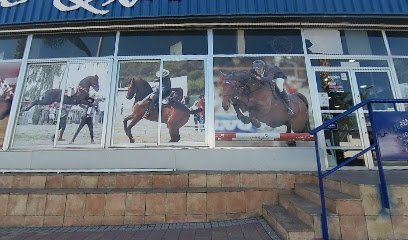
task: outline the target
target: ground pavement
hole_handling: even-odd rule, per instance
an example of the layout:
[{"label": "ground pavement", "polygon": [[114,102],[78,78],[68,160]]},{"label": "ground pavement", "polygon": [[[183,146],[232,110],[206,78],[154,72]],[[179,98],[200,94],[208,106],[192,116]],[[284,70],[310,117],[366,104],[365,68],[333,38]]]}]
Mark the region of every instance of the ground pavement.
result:
[{"label": "ground pavement", "polygon": [[205,223],[185,223],[163,224],[128,225],[122,226],[104,226],[82,227],[70,227],[26,228],[0,228],[0,240],[96,240],[175,240],[272,240],[280,240],[262,217],[248,219]]}]

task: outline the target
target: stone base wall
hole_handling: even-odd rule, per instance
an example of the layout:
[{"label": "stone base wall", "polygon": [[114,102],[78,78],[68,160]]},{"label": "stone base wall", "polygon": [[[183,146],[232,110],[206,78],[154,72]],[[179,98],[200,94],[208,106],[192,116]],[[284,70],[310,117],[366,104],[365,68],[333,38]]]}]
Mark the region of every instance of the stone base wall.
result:
[{"label": "stone base wall", "polygon": [[344,206],[357,213],[361,214],[347,215],[340,215],[340,228],[342,229],[342,233],[349,231],[355,232],[354,236],[359,236],[363,239],[408,239],[408,185],[392,185],[388,186],[390,205],[390,209],[382,209],[381,204],[379,187],[375,185],[356,184],[345,182],[329,180],[326,181],[326,187],[360,198],[362,203],[362,210],[357,209],[353,210],[352,206]]},{"label": "stone base wall", "polygon": [[171,173],[82,174],[6,174],[0,175],[0,226],[5,227],[28,226],[32,227],[51,226],[121,225],[126,224],[166,223],[187,222],[201,222],[238,219],[262,215],[262,204],[276,204],[279,191],[289,191],[294,188],[296,182],[313,181],[313,176],[309,173],[298,174],[267,172],[175,172]]}]

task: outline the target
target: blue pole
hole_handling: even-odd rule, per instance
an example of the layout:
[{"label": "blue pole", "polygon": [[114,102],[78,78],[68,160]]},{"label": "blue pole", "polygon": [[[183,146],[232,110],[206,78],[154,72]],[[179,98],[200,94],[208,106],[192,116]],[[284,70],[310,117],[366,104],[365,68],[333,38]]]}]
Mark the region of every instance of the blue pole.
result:
[{"label": "blue pole", "polygon": [[328,230],[327,217],[325,199],[324,189],[322,172],[321,165],[320,156],[318,146],[318,142],[317,133],[314,133],[315,148],[317,163],[318,174],[319,180],[320,195],[321,203],[321,220],[322,236],[324,240],[328,240],[329,239],[328,234]]},{"label": "blue pole", "polygon": [[380,191],[382,207],[385,208],[390,208],[387,186],[384,172],[381,159],[380,146],[379,147],[378,137],[375,126],[372,104],[370,103],[369,102],[368,107],[369,115],[371,124],[373,141],[374,141],[376,158],[379,175],[380,183]]}]

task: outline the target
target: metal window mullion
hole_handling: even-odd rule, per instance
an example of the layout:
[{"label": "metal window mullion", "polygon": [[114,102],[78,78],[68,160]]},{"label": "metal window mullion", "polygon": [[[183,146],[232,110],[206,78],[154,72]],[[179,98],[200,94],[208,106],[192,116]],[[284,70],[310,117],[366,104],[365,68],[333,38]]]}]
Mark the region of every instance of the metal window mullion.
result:
[{"label": "metal window mullion", "polygon": [[[107,75],[108,79],[106,79],[107,83],[107,88],[103,97],[105,98],[103,107],[104,107],[103,111],[104,111],[102,126],[101,147],[104,148],[109,144],[107,140],[107,136],[110,135],[111,131],[109,131],[108,125],[112,122],[112,118],[107,116],[109,116],[113,113],[110,111],[110,103],[115,101],[111,101],[110,99],[115,99],[110,97],[113,90],[115,86],[111,87],[116,83],[116,78],[115,78],[113,73],[114,71],[113,62],[112,60],[104,63],[108,64],[108,68]],[[97,116],[97,121],[99,124],[99,116]],[[101,111],[101,109],[98,110]]]},{"label": "metal window mullion", "polygon": [[21,61],[19,72],[16,85],[16,89],[14,94],[13,101],[10,111],[9,119],[7,125],[4,139],[3,144],[3,150],[6,150],[10,148],[12,139],[13,139],[13,134],[17,124],[18,108],[20,105],[22,100],[25,78],[28,64],[27,62],[30,48],[32,43],[33,35],[29,35],[27,39],[26,44],[24,51],[23,57]]},{"label": "metal window mullion", "polygon": [[[388,56],[388,62],[390,70],[390,82],[392,90],[394,94],[395,98],[401,98],[404,96],[403,95],[399,87],[399,81],[397,73],[394,62],[394,56],[392,56],[392,54],[387,36],[385,30],[382,31],[382,32],[385,45],[387,50]],[[404,105],[402,104],[397,104],[399,110],[404,110]]]},{"label": "metal window mullion", "polygon": [[54,133],[53,147],[56,147],[59,137],[58,131],[59,133],[59,127],[62,110],[63,105],[64,93],[67,84],[69,71],[70,64],[68,63],[66,63],[66,73],[65,71],[64,76],[62,79],[61,94],[59,108],[57,117],[57,121]]},{"label": "metal window mullion", "polygon": [[215,89],[214,85],[213,68],[214,64],[213,59],[214,46],[213,37],[213,31],[211,28],[208,32],[208,55],[207,60],[205,66],[206,66],[205,71],[206,87],[205,114],[206,138],[206,142],[210,148],[216,148],[215,141],[215,108],[214,110],[215,102],[215,95],[214,93]]},{"label": "metal window mullion", "polygon": [[[370,144],[368,136],[368,130],[366,126],[366,122],[363,110],[361,107],[360,109],[356,110],[356,114],[358,127],[359,128],[360,140],[363,146],[363,150],[364,149],[371,145]],[[358,84],[357,79],[356,72],[361,72],[357,70],[351,70],[349,71],[350,77],[350,83],[352,87],[351,89],[353,97],[355,100],[354,104],[357,104],[361,102],[361,98]],[[367,152],[364,156],[365,167],[369,169],[372,169],[373,164],[373,160],[371,154],[370,156],[370,152]]]},{"label": "metal window mullion", "polygon": [[108,98],[108,110],[106,115],[108,116],[106,140],[105,143],[105,147],[110,147],[114,144],[113,139],[115,133],[114,130],[114,126],[116,119],[114,116],[115,112],[116,95],[118,86],[120,66],[119,67],[120,62],[116,59],[114,59],[112,69],[111,80],[109,90],[110,88],[110,92]]},{"label": "metal window mullion", "polygon": [[163,87],[162,83],[163,73],[164,64],[164,60],[161,60],[160,67],[160,71],[159,88],[159,108],[158,121],[157,128],[158,126],[157,133],[157,145],[160,146],[161,144],[161,127],[162,109],[162,99],[163,90],[162,92]]}]

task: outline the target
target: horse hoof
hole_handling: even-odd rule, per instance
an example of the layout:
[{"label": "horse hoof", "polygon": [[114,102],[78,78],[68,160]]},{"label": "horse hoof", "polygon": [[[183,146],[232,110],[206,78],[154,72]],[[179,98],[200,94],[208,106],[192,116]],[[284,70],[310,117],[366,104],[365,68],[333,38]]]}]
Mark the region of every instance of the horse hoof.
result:
[{"label": "horse hoof", "polygon": [[245,124],[249,124],[251,122],[249,118],[245,116],[241,117],[238,117],[239,121],[240,119],[242,123],[243,122]]},{"label": "horse hoof", "polygon": [[251,122],[254,127],[256,128],[260,128],[261,127],[261,123],[257,121],[253,122]]}]

